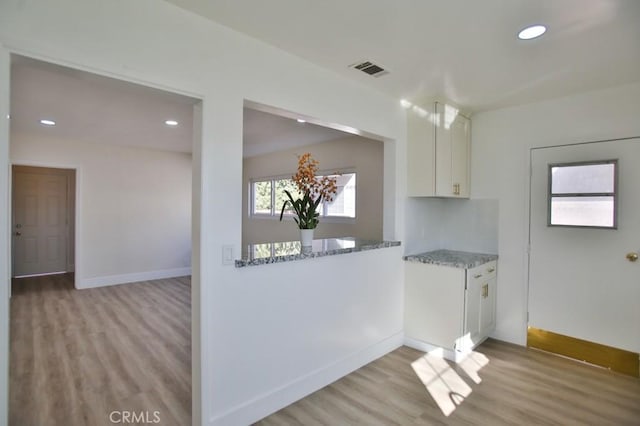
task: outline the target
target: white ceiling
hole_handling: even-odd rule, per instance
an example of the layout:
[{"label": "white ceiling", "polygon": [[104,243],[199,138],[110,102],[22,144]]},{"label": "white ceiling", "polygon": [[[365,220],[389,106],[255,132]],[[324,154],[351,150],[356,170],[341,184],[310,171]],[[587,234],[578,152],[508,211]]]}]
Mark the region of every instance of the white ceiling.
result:
[{"label": "white ceiling", "polygon": [[[415,99],[421,97],[443,96],[469,110],[476,111],[524,103],[640,81],[640,0],[332,0],[314,1],[292,0],[168,0],[173,3],[231,28],[249,35],[397,98]],[[363,59],[374,61],[391,72],[386,76],[374,78],[347,66]],[[529,41],[517,40],[516,35],[524,26],[537,23],[546,24],[550,30],[541,38]]]},{"label": "white ceiling", "polygon": [[334,140],[354,135],[330,128],[308,123],[298,123],[295,119],[284,117],[245,107],[244,112],[243,147],[243,157],[251,157],[312,144]]},{"label": "white ceiling", "polygon": [[[171,2],[276,46],[396,98],[445,97],[471,112],[529,102],[640,81],[640,0],[394,0],[363,0],[307,2],[300,0],[235,0],[168,0]],[[199,100],[14,55],[12,59],[11,99],[11,131],[107,143],[147,147],[180,152],[192,152],[192,107]],[[244,155],[249,156],[345,137],[345,133],[252,109],[245,108]],[[347,66],[363,59],[372,60],[391,72],[377,79]],[[515,38],[518,30],[531,23],[542,23],[549,27],[548,33],[538,39],[526,42]],[[52,118],[58,123],[54,128],[39,125],[40,118]],[[163,121],[171,117],[181,123],[176,129],[166,126]]]},{"label": "white ceiling", "polygon": [[[27,133],[36,137],[51,137],[97,143],[140,147],[188,153],[192,150],[193,105],[199,101],[192,98],[19,56],[12,56],[11,96],[11,131],[18,133]],[[352,135],[337,130],[308,123],[300,124],[296,120],[249,108],[244,108],[244,156],[248,157],[337,139]],[[56,120],[55,127],[44,126],[38,122],[43,118]],[[174,119],[180,123],[177,127],[169,127],[163,123],[168,119]]]},{"label": "white ceiling", "polygon": [[[11,81],[11,132],[26,133],[36,137],[50,137],[96,143],[143,147],[178,152],[191,152],[193,127],[193,105],[199,101],[192,98],[39,61],[19,56],[12,56]],[[38,122],[42,118],[51,119],[57,123],[54,127],[44,126]],[[169,127],[163,122],[171,118],[179,122],[178,127]]]}]

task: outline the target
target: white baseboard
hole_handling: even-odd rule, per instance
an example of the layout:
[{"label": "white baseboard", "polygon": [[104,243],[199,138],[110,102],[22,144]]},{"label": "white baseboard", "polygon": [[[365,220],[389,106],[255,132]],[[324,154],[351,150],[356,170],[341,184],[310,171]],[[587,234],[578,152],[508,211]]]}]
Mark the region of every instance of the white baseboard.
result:
[{"label": "white baseboard", "polygon": [[455,351],[448,350],[441,347],[430,344],[429,343],[414,339],[405,336],[404,341],[404,345],[412,348],[418,350],[440,357],[450,360],[455,361],[456,355]]},{"label": "white baseboard", "polygon": [[105,276],[82,279],[76,281],[76,289],[85,289],[108,286],[135,282],[176,277],[191,275],[191,267],[185,267],[183,268],[179,268],[142,272],[117,275]]},{"label": "white baseboard", "polygon": [[469,354],[473,352],[473,349],[483,342],[486,338],[483,339],[467,350],[463,351],[453,351],[418,340],[410,338],[405,336],[403,344],[414,349],[429,353],[431,355],[447,359],[456,363],[459,363],[468,357]]},{"label": "white baseboard", "polygon": [[230,409],[219,415],[209,418],[209,424],[216,425],[244,425],[251,424],[326,386],[365,365],[403,345],[403,333],[400,332],[366,348],[346,356],[325,367],[313,371],[280,387]]}]

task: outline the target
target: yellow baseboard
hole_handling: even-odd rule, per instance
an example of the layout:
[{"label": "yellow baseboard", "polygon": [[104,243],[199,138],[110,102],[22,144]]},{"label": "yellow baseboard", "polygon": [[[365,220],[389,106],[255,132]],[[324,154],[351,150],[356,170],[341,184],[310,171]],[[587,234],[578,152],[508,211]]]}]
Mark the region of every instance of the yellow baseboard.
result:
[{"label": "yellow baseboard", "polygon": [[636,377],[640,377],[640,354],[575,338],[532,327],[528,327],[527,346],[558,354],[607,368],[620,373]]}]

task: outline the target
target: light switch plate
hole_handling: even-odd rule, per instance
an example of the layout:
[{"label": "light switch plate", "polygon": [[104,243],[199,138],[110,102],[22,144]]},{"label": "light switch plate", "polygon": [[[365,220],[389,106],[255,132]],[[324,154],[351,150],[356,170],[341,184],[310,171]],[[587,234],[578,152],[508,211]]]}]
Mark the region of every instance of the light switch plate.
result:
[{"label": "light switch plate", "polygon": [[222,248],[222,264],[225,265],[233,264],[234,262],[233,247],[232,245],[224,245]]}]

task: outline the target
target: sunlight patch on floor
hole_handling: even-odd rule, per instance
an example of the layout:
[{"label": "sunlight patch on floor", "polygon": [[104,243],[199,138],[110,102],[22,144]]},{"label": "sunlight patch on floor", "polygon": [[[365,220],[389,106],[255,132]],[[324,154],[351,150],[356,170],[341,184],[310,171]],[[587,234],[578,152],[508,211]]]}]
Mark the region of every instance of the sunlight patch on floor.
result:
[{"label": "sunlight patch on floor", "polygon": [[477,384],[481,383],[482,379],[480,377],[478,373],[481,369],[489,363],[489,359],[484,355],[478,352],[471,352],[465,359],[458,363],[458,365],[469,377],[472,380]]},{"label": "sunlight patch on floor", "polygon": [[424,385],[445,416],[449,416],[464,400],[472,391],[471,387],[454,371],[444,359],[431,354],[426,354],[411,364],[413,369]]},{"label": "sunlight patch on floor", "polygon": [[[444,415],[449,416],[472,393],[472,389],[469,385],[447,362],[440,353],[432,352],[422,356],[411,364],[414,371],[421,381]],[[478,352],[472,352],[457,364],[474,383],[479,384],[482,380],[478,373],[481,369],[489,363],[489,359],[484,355]]]}]

